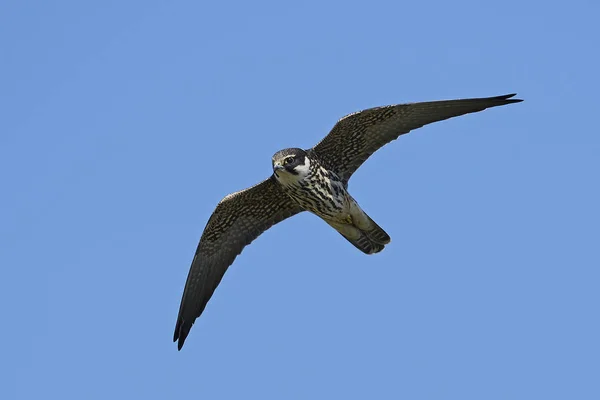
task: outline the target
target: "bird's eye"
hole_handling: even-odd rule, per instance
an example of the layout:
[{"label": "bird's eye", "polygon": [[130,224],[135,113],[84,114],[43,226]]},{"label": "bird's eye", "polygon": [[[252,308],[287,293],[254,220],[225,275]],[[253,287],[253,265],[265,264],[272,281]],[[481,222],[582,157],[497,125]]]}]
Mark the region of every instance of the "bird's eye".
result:
[{"label": "bird's eye", "polygon": [[286,158],[284,162],[286,163],[284,164],[288,164],[293,163],[294,159],[294,157],[289,157],[287,158]]}]

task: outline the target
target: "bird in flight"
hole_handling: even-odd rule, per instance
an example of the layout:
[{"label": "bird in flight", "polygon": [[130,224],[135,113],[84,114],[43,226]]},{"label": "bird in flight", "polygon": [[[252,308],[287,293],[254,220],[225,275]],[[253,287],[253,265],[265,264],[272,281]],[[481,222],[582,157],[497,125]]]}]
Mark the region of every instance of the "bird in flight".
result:
[{"label": "bird in flight", "polygon": [[353,173],[377,150],[402,135],[427,124],[486,109],[523,101],[512,98],[515,94],[492,97],[410,103],[371,108],[348,115],[339,120],[327,136],[311,149],[290,148],[279,151],[272,157],[273,175],[252,187],[227,195],[218,203],[205,228],[194,256],[184,289],[173,339],[181,349],[195,321],[201,314],[227,269],[244,248],[270,227],[302,211],[308,211],[320,217],[359,250],[367,254],[379,253],[390,241],[390,236],[362,210],[358,203],[348,192],[348,182]]}]

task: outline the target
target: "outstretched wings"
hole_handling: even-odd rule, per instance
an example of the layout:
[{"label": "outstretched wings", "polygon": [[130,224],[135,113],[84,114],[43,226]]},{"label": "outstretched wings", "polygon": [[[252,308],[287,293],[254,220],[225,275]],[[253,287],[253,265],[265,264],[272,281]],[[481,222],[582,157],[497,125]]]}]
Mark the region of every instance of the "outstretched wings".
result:
[{"label": "outstretched wings", "polygon": [[201,314],[227,269],[242,250],[262,233],[275,224],[298,213],[302,210],[291,201],[274,178],[270,178],[250,188],[226,196],[218,205],[209,220],[198,245],[187,279],[174,334],[174,341],[178,341],[178,348],[181,349],[194,322]]},{"label": "outstretched wings", "polygon": [[339,120],[328,135],[312,149],[325,164],[347,182],[351,176],[373,153],[386,144],[402,135],[427,124],[470,113],[481,111],[487,108],[523,101],[519,99],[511,99],[515,94],[494,97],[451,100],[402,104],[372,108],[348,115]]}]

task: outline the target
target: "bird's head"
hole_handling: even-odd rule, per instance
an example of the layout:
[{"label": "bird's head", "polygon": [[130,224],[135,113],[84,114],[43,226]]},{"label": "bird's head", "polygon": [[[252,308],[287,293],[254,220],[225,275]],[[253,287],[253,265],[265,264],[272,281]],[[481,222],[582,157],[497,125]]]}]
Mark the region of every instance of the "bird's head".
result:
[{"label": "bird's head", "polygon": [[272,159],[273,172],[278,180],[297,180],[302,179],[309,173],[310,163],[307,153],[303,150],[299,148],[288,148],[275,153]]}]

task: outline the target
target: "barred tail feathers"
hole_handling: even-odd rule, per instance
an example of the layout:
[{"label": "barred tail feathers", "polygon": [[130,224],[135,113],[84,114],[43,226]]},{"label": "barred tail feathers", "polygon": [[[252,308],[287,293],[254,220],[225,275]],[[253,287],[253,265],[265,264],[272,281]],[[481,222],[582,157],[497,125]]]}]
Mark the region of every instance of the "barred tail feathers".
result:
[{"label": "barred tail feathers", "polygon": [[352,222],[348,223],[326,220],[327,223],[335,229],[352,244],[358,249],[366,254],[374,254],[382,251],[391,240],[390,236],[363,211],[360,218],[353,218]]}]

